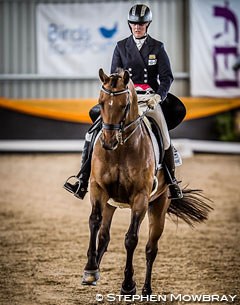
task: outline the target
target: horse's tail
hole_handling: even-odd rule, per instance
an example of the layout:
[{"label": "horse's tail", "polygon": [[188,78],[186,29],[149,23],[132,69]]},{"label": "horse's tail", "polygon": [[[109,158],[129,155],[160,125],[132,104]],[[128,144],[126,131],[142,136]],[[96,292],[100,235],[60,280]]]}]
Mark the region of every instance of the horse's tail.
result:
[{"label": "horse's tail", "polygon": [[208,217],[209,212],[214,209],[208,203],[213,202],[202,194],[202,190],[198,190],[188,189],[184,188],[183,191],[183,199],[178,199],[172,200],[167,212],[171,216],[173,215],[183,220],[188,224],[193,227],[195,223],[200,223],[206,221]]}]

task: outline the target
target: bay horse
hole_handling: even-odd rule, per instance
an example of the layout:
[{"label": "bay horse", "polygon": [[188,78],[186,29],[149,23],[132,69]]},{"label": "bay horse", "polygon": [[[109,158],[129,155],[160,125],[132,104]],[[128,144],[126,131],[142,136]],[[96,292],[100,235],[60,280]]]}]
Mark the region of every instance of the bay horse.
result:
[{"label": "bay horse", "polygon": [[[88,259],[83,273],[82,284],[94,286],[99,278],[99,269],[102,258],[107,249],[110,239],[110,227],[116,207],[108,203],[110,198],[117,202],[128,204],[131,210],[131,222],[125,237],[125,246],[127,254],[125,270],[121,290],[122,295],[134,295],[136,291],[136,284],[133,278],[134,271],[133,266],[133,259],[134,251],[138,243],[139,229],[147,211],[149,222],[149,235],[146,247],[146,271],[145,282],[142,289],[142,295],[151,295],[152,291],[151,284],[152,267],[158,251],[158,242],[163,231],[166,214],[175,215],[192,225],[196,222],[201,222],[205,221],[211,208],[197,190],[183,190],[184,196],[181,200],[169,200],[168,195],[168,188],[164,177],[163,170],[155,171],[155,160],[153,146],[149,134],[143,121],[143,116],[139,115],[136,91],[127,71],[123,70],[109,76],[100,68],[99,75],[102,85],[98,102],[101,108],[102,131],[93,149],[90,183],[90,198],[92,209],[89,219],[90,235],[89,247],[87,254]],[[155,194],[151,196],[155,173],[158,180],[158,185]]]}]

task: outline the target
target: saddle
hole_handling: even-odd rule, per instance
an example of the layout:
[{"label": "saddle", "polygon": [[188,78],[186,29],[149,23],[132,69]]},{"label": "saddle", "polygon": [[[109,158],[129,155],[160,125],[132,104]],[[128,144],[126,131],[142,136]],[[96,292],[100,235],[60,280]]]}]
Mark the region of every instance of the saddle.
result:
[{"label": "saddle", "polygon": [[162,136],[161,132],[157,125],[152,118],[144,117],[143,121],[146,128],[150,137],[153,147],[155,158],[155,167],[156,171],[162,168],[162,163],[164,154],[164,150]]},{"label": "saddle", "polygon": [[[153,147],[155,157],[156,171],[162,169],[162,164],[164,156],[164,150],[162,136],[161,132],[158,126],[151,117],[145,117],[143,121],[145,125],[151,139]],[[178,166],[182,165],[182,160],[180,155],[176,148],[173,145],[173,150],[174,156],[175,166]]]}]

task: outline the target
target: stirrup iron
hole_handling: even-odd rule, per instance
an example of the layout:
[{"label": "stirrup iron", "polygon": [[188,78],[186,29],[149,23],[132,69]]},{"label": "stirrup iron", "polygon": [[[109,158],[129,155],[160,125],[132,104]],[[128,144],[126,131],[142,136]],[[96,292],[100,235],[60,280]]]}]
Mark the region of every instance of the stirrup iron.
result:
[{"label": "stirrup iron", "polygon": [[178,181],[175,182],[177,183],[172,183],[168,185],[170,196],[168,198],[172,200],[181,199],[183,198],[183,194],[181,189],[178,183]]},{"label": "stirrup iron", "polygon": [[[69,177],[64,184],[63,187],[65,189],[71,193],[75,195],[77,195],[75,194],[79,191],[80,185],[80,178],[74,175],[73,175]],[[75,192],[72,190],[71,186],[74,186],[78,181],[78,186]],[[68,182],[72,180],[73,180],[73,182]],[[73,179],[74,177],[75,181]]]}]

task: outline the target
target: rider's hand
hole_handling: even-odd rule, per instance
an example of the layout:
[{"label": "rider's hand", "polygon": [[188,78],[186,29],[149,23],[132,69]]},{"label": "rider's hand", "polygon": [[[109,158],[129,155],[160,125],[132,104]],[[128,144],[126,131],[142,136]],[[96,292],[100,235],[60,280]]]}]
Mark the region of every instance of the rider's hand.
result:
[{"label": "rider's hand", "polygon": [[155,109],[156,105],[160,103],[161,102],[161,98],[159,94],[155,94],[153,97],[148,100],[146,104],[147,104],[147,106],[151,109]]}]

